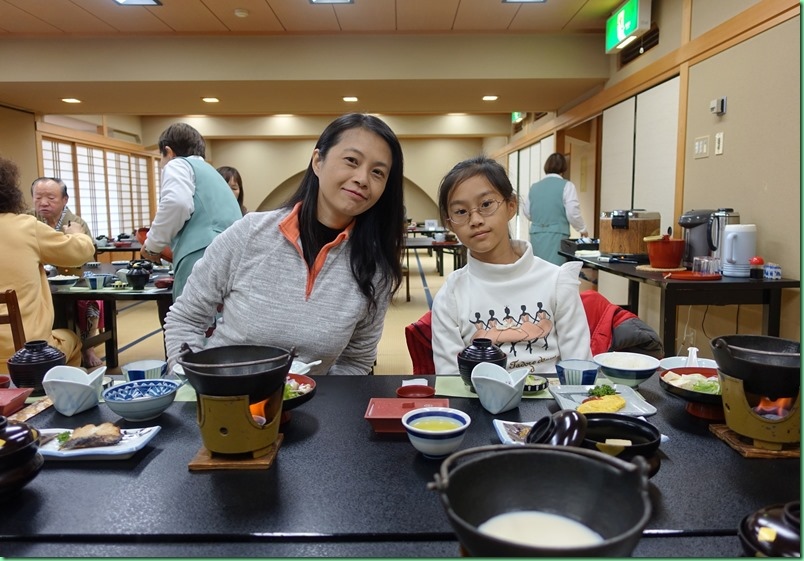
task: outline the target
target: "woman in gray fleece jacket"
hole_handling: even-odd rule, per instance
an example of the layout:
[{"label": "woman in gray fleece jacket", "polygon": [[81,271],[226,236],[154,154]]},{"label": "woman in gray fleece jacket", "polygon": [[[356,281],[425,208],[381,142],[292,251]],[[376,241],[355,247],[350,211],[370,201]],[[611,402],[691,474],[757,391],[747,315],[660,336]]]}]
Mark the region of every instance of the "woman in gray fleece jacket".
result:
[{"label": "woman in gray fleece jacket", "polygon": [[[387,306],[401,282],[401,254],[403,246],[403,157],[398,139],[386,123],[374,116],[353,113],[339,117],[324,130],[316,145],[299,188],[284,207],[274,211],[249,213],[218,236],[195,266],[183,292],[166,315],[165,338],[168,357],[172,367],[185,341],[192,350],[232,345],[269,345],[289,349],[295,346],[301,361],[323,360],[310,374],[368,374],[375,361]],[[221,303],[223,316],[208,339],[205,332]]]}]

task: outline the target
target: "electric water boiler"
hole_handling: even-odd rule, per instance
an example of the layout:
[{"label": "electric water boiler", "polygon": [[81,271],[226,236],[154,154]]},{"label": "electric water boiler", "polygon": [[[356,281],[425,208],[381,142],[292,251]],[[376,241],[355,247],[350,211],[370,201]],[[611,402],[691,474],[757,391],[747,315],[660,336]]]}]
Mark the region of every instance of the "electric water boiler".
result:
[{"label": "electric water boiler", "polygon": [[710,252],[708,240],[708,228],[710,216],[716,211],[712,209],[698,210],[693,209],[682,214],[678,221],[679,226],[683,227],[683,236],[685,243],[685,248],[682,260],[682,265],[688,268],[692,267],[693,258],[701,256],[710,256]]}]

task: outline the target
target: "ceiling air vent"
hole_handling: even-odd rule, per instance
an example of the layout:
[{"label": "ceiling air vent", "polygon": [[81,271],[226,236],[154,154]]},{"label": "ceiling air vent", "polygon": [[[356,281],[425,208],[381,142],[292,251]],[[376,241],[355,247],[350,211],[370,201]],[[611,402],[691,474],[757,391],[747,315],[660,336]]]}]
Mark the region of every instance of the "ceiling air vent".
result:
[{"label": "ceiling air vent", "polygon": [[659,29],[654,24],[651,28],[636,40],[626,47],[621,51],[619,61],[620,67],[624,66],[652,48],[659,44]]}]

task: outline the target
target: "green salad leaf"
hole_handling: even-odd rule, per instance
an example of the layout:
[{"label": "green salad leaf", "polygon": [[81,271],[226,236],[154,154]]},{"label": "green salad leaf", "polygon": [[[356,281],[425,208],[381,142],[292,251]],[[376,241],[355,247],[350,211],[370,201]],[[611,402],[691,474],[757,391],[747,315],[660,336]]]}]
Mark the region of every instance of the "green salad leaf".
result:
[{"label": "green salad leaf", "polygon": [[616,393],[615,389],[607,384],[603,384],[589,389],[588,394],[589,396],[602,397],[608,395],[615,395]]}]

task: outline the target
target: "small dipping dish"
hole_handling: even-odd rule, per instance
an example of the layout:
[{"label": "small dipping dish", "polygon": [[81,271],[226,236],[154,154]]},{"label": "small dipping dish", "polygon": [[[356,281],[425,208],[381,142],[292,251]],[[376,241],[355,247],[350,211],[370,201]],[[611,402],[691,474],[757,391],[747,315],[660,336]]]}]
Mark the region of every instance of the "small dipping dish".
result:
[{"label": "small dipping dish", "polygon": [[396,389],[397,396],[401,398],[425,398],[435,396],[435,388],[428,385],[418,384],[413,384],[411,385],[404,385]]}]

